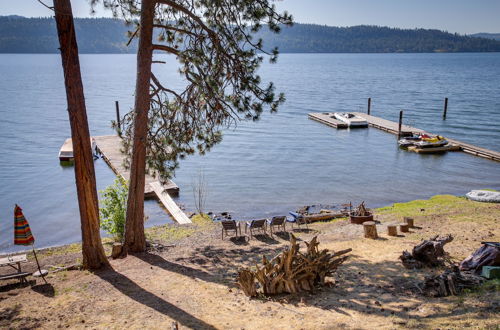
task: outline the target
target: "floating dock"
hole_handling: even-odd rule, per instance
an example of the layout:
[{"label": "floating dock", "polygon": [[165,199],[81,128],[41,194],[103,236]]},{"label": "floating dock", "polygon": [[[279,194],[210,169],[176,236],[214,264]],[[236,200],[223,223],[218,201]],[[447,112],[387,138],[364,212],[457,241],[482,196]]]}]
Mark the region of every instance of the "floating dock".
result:
[{"label": "floating dock", "polygon": [[[157,198],[165,207],[174,220],[181,224],[190,223],[192,222],[177,205],[169,195],[178,195],[179,191],[179,187],[172,181],[169,181],[165,184],[161,184],[158,179],[146,173],[145,182],[145,198]],[[125,168],[123,164],[125,156],[121,151],[122,147],[122,139],[118,136],[111,135],[107,136],[95,136],[91,138],[96,142],[96,147],[104,160],[106,162],[116,175],[128,181],[130,176],[129,170]],[[68,149],[67,142],[62,146]],[[72,144],[70,150],[72,151]]]},{"label": "floating dock", "polygon": [[[454,146],[455,151],[459,147],[459,150],[476,156],[496,161],[500,161],[500,152],[495,151],[473,145],[449,138],[445,138]],[[393,134],[398,135],[399,131],[399,123],[391,121],[378,117],[358,112],[350,112],[356,115],[365,118],[370,126],[387,132]],[[330,113],[310,113],[309,118],[325,124],[329,126],[339,128],[334,121],[336,119],[330,117]],[[406,125],[401,125],[401,132],[424,133],[431,135],[437,135],[417,128]]]},{"label": "floating dock", "polygon": [[312,113],[308,114],[309,118],[327,125],[331,127],[337,128],[339,129],[348,128],[347,124],[343,122],[338,120],[334,117],[334,113],[328,113],[324,112],[326,113]]}]

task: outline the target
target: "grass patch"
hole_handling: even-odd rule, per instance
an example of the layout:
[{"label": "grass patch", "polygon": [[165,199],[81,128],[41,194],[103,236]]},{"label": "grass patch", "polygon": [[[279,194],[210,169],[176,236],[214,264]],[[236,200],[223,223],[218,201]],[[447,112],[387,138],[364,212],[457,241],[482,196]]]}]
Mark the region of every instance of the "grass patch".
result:
[{"label": "grass patch", "polygon": [[211,218],[205,214],[201,215],[197,214],[191,218],[193,223],[188,225],[170,224],[158,226],[151,227],[146,229],[146,237],[148,240],[168,242],[182,239],[190,236],[199,231],[205,230],[209,227],[215,225]]},{"label": "grass patch", "polygon": [[459,197],[450,195],[436,195],[427,200],[416,200],[404,203],[394,203],[393,205],[376,209],[376,213],[382,215],[391,215],[400,217],[422,215],[422,216],[431,215],[443,215],[452,213],[465,214],[469,214],[469,218],[464,216],[464,221],[472,220],[473,219],[470,214],[475,214],[478,210],[485,209],[489,207],[488,203],[483,203],[471,201],[463,197]]}]

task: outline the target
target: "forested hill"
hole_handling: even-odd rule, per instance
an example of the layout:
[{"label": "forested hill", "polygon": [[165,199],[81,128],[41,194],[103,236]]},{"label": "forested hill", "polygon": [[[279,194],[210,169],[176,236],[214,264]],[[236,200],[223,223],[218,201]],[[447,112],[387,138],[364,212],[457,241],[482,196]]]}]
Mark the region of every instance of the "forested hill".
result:
[{"label": "forested hill", "polygon": [[[281,53],[364,53],[413,52],[500,52],[500,41],[483,38],[453,34],[437,30],[415,29],[410,30],[372,26],[332,27],[309,24],[296,24],[292,27],[285,27],[279,35],[269,32],[265,27],[258,35],[264,39],[264,45],[270,49],[277,45]],[[54,18],[26,18],[19,16],[0,16],[0,53],[58,53],[58,43]],[[127,38],[126,33],[128,29],[121,20],[107,18],[77,18],[75,22],[80,53],[132,53],[136,51],[136,44],[126,47]]]}]

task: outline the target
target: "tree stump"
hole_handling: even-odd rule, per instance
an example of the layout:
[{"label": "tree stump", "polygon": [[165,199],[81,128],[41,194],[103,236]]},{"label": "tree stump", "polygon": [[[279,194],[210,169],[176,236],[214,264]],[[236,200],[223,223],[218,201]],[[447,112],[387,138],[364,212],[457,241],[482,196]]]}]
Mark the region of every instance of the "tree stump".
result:
[{"label": "tree stump", "polygon": [[388,225],[387,228],[387,234],[390,236],[397,236],[397,225]]},{"label": "tree stump", "polygon": [[407,223],[401,223],[399,224],[400,228],[400,231],[403,232],[409,232],[409,227]]},{"label": "tree stump", "polygon": [[410,217],[404,217],[404,221],[408,226],[410,228],[414,228],[414,219]]},{"label": "tree stump", "polygon": [[374,239],[378,238],[376,226],[376,223],[373,221],[363,222],[364,232],[364,237],[366,238],[370,238]]},{"label": "tree stump", "polygon": [[121,254],[123,249],[123,245],[120,243],[114,243],[112,247],[112,251],[111,256],[113,259],[119,258]]}]

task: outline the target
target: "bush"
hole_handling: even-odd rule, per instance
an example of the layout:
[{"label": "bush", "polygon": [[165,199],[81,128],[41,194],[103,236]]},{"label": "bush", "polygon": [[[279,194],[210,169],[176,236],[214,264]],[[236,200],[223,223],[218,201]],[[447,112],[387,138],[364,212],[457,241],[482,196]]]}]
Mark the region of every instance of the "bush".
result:
[{"label": "bush", "polygon": [[119,178],[115,180],[114,184],[109,186],[104,190],[100,192],[103,198],[100,201],[100,224],[102,229],[112,236],[117,241],[122,241],[124,234],[128,192],[128,187],[125,181]]}]

